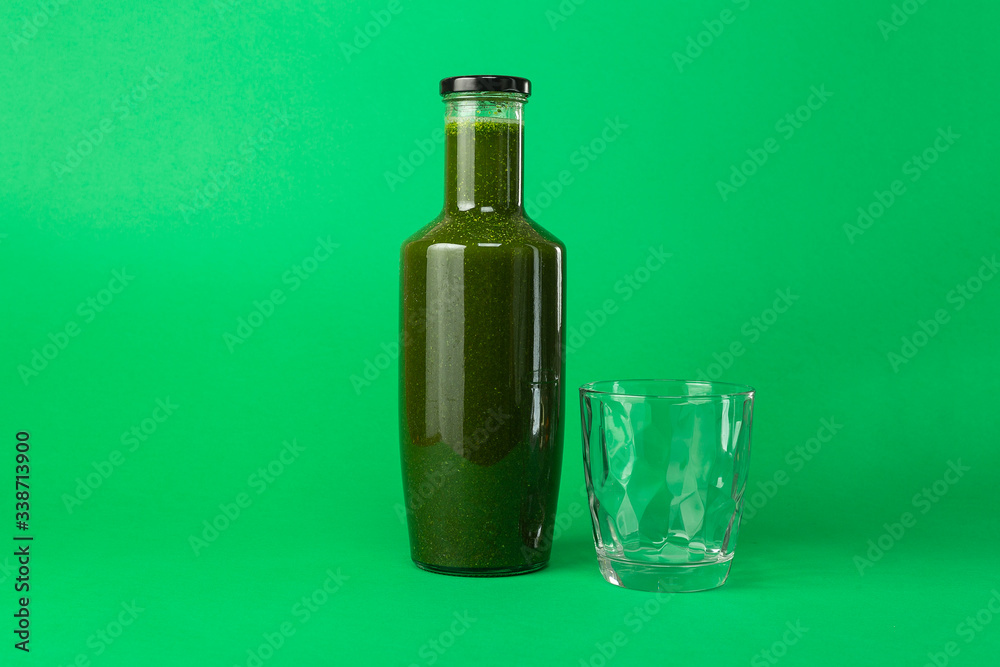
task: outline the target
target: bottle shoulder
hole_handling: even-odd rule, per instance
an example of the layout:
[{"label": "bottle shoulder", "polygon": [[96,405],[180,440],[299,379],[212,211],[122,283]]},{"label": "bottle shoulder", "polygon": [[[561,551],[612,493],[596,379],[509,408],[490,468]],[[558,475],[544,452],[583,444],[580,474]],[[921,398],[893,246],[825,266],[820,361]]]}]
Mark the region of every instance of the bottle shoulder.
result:
[{"label": "bottle shoulder", "polygon": [[559,247],[565,252],[565,245],[559,238],[535,221],[530,219],[525,215],[524,217],[538,234],[542,238],[550,243]]},{"label": "bottle shoulder", "polygon": [[461,245],[497,244],[503,246],[554,246],[565,252],[565,245],[553,234],[523,214],[505,215],[468,211],[458,215],[451,215],[443,213],[406,239],[403,243],[403,248],[415,244],[426,246],[442,243]]}]

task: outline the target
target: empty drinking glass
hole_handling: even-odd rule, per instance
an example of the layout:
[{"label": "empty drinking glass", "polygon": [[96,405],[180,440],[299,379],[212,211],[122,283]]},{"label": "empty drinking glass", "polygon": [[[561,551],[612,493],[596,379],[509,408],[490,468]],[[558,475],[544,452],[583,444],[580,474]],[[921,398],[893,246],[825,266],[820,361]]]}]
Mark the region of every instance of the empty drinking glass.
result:
[{"label": "empty drinking glass", "polygon": [[710,589],[723,585],[729,573],[738,531],[748,467],[754,391],[752,387],[719,382],[672,380],[614,380],[588,383],[580,388],[585,475],[599,566],[606,580],[621,587],[650,591],[685,592]]}]

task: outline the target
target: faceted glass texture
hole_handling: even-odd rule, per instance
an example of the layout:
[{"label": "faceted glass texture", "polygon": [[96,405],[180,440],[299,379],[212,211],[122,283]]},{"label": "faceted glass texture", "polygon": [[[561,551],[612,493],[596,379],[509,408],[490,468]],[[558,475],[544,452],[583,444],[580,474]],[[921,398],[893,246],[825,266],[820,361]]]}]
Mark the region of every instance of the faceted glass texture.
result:
[{"label": "faceted glass texture", "polygon": [[722,585],[727,578],[735,549],[748,470],[754,392],[751,387],[714,382],[671,380],[624,380],[589,383],[580,388],[584,466],[599,567],[607,582],[628,588],[669,592],[704,590]]}]

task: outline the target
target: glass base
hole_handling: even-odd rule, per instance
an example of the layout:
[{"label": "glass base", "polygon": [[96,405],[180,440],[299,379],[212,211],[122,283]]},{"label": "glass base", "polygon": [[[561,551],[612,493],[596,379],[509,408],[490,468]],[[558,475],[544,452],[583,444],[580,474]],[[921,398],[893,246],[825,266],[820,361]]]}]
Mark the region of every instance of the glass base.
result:
[{"label": "glass base", "polygon": [[727,579],[731,566],[732,556],[725,560],[695,564],[660,564],[638,563],[626,560],[612,559],[598,553],[598,563],[605,580],[612,584],[633,590],[669,592],[694,592],[708,590],[721,586]]},{"label": "glass base", "polygon": [[547,561],[535,564],[512,568],[469,568],[441,566],[414,561],[418,568],[430,572],[454,576],[473,577],[497,577],[521,575],[539,571],[548,565]]}]

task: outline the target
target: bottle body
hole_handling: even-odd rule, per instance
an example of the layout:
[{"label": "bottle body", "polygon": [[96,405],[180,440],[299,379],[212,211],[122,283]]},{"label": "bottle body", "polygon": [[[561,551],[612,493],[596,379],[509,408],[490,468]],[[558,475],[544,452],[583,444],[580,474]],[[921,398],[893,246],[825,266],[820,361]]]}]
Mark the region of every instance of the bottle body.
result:
[{"label": "bottle body", "polygon": [[565,246],[526,217],[520,199],[520,165],[523,130],[518,120],[472,117],[446,123],[446,205],[440,217],[405,242],[401,250],[400,403],[401,462],[412,559],[423,568],[444,573],[485,576],[522,573],[539,569],[549,561],[562,455],[564,390]]}]

